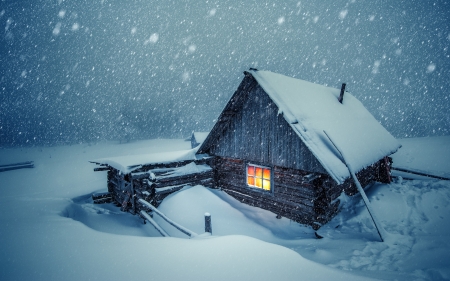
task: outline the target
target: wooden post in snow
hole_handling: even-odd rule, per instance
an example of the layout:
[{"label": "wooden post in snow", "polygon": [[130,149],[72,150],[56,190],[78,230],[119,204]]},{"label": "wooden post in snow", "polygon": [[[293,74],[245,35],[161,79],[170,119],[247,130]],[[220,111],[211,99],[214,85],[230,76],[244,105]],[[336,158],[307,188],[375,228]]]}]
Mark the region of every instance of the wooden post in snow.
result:
[{"label": "wooden post in snow", "polygon": [[325,134],[336,149],[340,154],[342,158],[344,163],[347,167],[357,187],[357,188],[361,195],[368,211],[373,221],[382,243],[383,242],[385,241],[386,233],[384,229],[379,222],[372,208],[371,207],[370,202],[365,193],[362,187],[353,170],[350,165],[345,158],[345,157],[342,152],[336,145],[327,133],[324,131]]},{"label": "wooden post in snow", "polygon": [[211,219],[211,215],[209,213],[205,213],[205,232],[213,234],[212,233],[212,228]]},{"label": "wooden post in snow", "polygon": [[342,105],[344,93],[345,91],[346,83],[343,83],[341,87],[340,95],[338,99],[338,100]]}]

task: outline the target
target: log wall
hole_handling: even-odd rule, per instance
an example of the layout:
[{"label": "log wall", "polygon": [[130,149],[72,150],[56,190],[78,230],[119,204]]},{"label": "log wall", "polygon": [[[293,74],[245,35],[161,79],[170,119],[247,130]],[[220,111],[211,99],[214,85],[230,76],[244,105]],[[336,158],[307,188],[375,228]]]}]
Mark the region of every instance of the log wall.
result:
[{"label": "log wall", "polygon": [[[172,175],[170,174],[187,163],[198,162],[195,164],[202,164],[209,163],[212,159],[204,159],[197,161],[193,161],[150,165],[144,166],[149,169],[141,168],[129,174],[124,175],[118,170],[112,167],[108,167],[107,180],[108,191],[111,195],[111,197],[117,206],[122,206],[124,201],[128,201],[125,205],[125,209],[135,214],[141,210],[141,206],[137,203],[138,199],[142,199],[150,203],[156,207],[161,203],[163,199],[172,193],[188,185],[195,185],[200,184],[209,187],[214,187],[213,170],[206,171],[198,173],[193,173],[181,175]],[[154,178],[149,176],[153,174]]]},{"label": "log wall", "polygon": [[[255,188],[247,187],[246,180],[246,165],[248,162],[240,159],[225,157],[216,157],[214,168],[214,173],[216,186],[220,188],[241,202],[268,210],[278,215],[283,216],[303,224],[313,225],[316,221],[321,224],[327,221],[337,212],[338,201],[331,205],[332,197],[337,197],[329,193],[336,190],[326,187],[329,183],[329,178],[326,174],[312,173],[303,171],[279,166],[272,166],[272,186],[273,192],[265,192]],[[252,161],[251,164],[259,164]]]}]

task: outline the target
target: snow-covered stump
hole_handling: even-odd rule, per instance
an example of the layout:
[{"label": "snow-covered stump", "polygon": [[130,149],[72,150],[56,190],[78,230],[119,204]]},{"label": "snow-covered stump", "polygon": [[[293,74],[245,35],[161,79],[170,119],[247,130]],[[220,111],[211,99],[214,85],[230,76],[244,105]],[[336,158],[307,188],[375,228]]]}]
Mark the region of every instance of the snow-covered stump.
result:
[{"label": "snow-covered stump", "polygon": [[212,230],[211,215],[209,213],[205,213],[205,232],[208,233],[212,234]]}]

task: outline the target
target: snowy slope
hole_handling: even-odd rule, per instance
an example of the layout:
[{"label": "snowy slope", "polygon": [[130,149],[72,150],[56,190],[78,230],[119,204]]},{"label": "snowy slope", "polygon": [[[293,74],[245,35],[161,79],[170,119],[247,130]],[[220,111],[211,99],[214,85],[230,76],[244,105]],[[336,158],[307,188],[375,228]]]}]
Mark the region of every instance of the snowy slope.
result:
[{"label": "snowy slope", "polygon": [[[450,136],[444,136],[440,137],[410,138],[400,139],[402,147],[399,151],[392,155],[394,168],[406,169],[415,172],[424,173],[443,177],[450,178]],[[411,177],[413,175],[406,175],[407,177]],[[397,170],[395,173],[400,174]]]},{"label": "snowy slope", "polygon": [[[0,199],[0,219],[2,223],[0,230],[0,280],[135,280],[145,278],[152,280],[246,280],[254,279],[265,280],[294,280],[303,275],[312,280],[323,280],[332,275],[339,280],[360,280],[350,274],[309,261],[291,250],[246,236],[237,235],[193,240],[174,238],[147,237],[158,235],[147,225],[143,225],[137,216],[122,213],[111,204],[94,206],[88,195],[94,192],[106,189],[106,176],[104,172],[94,173],[92,164],[86,162],[93,157],[113,156],[127,151],[128,145],[105,144],[89,146],[79,145],[67,147],[10,149],[1,151],[1,161],[15,162],[25,159],[35,160],[36,168],[0,173],[1,192]],[[151,142],[140,142],[144,149],[151,147],[159,151],[188,148],[189,143],[181,141],[158,140]],[[130,144],[131,150],[137,144]]]},{"label": "snowy slope", "polygon": [[312,229],[284,219],[276,219],[274,213],[242,204],[220,190],[211,190],[201,186],[187,188],[166,198],[159,209],[174,220],[198,233],[203,233],[203,213],[208,212],[212,214],[213,237],[189,239],[155,218],[174,238],[161,238],[157,231],[136,216],[121,212],[112,204],[93,205],[89,194],[106,190],[106,173],[93,171],[94,165],[87,162],[91,159],[137,154],[189,149],[190,143],[180,140],[153,140],[120,145],[113,143],[37,148],[0,149],[0,162],[7,163],[34,160],[37,168],[11,171],[0,173],[0,219],[2,223],[0,230],[0,280],[134,280],[138,279],[161,280],[298,280],[300,276],[307,280],[364,280],[368,278],[391,280],[450,280],[450,229],[448,225],[450,210],[450,183],[445,181],[402,181],[387,185],[375,185],[369,189],[368,196],[382,223],[393,239],[387,243],[380,243],[367,211],[359,197],[345,198],[341,213],[320,231],[326,238],[317,240]]}]

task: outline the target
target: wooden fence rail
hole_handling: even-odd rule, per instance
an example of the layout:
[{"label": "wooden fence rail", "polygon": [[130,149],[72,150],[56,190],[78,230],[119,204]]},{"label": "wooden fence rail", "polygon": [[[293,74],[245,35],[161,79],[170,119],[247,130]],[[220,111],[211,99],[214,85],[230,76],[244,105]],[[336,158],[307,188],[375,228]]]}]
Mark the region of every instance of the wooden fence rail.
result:
[{"label": "wooden fence rail", "polygon": [[152,205],[146,201],[140,198],[138,202],[144,206],[160,216],[160,217],[173,226],[181,232],[185,234],[190,237],[194,237],[198,235],[198,234],[180,225],[167,217]]}]

